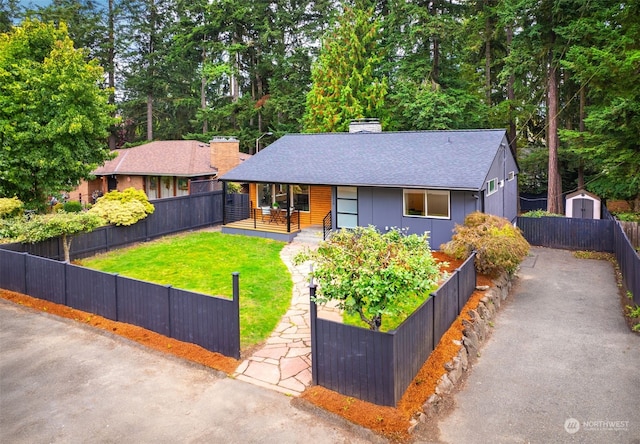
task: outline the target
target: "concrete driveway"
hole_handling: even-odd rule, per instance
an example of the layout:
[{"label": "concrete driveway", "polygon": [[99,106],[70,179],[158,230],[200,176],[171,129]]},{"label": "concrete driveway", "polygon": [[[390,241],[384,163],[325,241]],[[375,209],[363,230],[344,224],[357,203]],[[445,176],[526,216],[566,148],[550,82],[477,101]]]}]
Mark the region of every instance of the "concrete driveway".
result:
[{"label": "concrete driveway", "polygon": [[369,443],[369,433],[356,428],[343,428],[319,416],[293,407],[290,398],[278,393],[229,378],[213,370],[147,349],[125,339],[70,321],[21,307],[0,299],[0,442],[13,444],[24,443],[306,443]]},{"label": "concrete driveway", "polygon": [[623,319],[613,268],[607,261],[575,259],[570,252],[543,248],[532,248],[532,255],[523,265],[510,299],[497,316],[492,336],[480,350],[481,354],[461,391],[455,395],[455,409],[440,425],[440,441],[447,443],[611,443],[640,444],[640,337],[630,332]]}]

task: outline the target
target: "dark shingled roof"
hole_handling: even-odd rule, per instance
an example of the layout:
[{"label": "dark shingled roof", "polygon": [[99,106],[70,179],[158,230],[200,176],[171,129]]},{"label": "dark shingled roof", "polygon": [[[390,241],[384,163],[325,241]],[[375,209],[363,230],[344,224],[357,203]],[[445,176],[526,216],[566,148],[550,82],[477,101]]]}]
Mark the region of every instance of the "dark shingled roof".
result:
[{"label": "dark shingled roof", "polygon": [[478,190],[482,188],[492,163],[499,151],[501,143],[506,143],[505,130],[460,130],[456,131],[431,131],[409,132],[295,134],[285,135],[223,176],[221,180],[239,182],[262,182],[319,185],[339,185],[393,187],[424,187],[442,189],[455,189]]}]

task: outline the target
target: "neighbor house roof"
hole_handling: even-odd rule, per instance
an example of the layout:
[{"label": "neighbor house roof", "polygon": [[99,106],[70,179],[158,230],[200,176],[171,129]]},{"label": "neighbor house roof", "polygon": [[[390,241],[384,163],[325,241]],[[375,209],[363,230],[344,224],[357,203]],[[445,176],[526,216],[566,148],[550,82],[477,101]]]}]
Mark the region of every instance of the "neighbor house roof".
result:
[{"label": "neighbor house roof", "polygon": [[[115,150],[117,157],[107,162],[102,166],[93,171],[93,175],[152,175],[190,177],[213,175],[217,173],[216,165],[211,165],[211,156],[209,144],[203,142],[188,140],[176,140],[174,141],[155,141],[131,148]],[[250,157],[246,154],[240,153],[240,161]]]},{"label": "neighbor house roof", "polygon": [[319,185],[341,185],[395,187],[427,187],[441,189],[457,189],[478,190],[482,188],[493,161],[503,148],[507,151],[505,130],[460,130],[456,131],[382,132],[304,134],[286,135],[221,177],[222,180],[240,182],[262,182]]}]

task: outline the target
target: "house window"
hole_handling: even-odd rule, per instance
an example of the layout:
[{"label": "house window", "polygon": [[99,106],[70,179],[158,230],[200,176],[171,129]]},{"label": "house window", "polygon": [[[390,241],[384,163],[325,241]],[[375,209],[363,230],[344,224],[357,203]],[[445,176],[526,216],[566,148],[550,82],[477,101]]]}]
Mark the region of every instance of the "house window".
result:
[{"label": "house window", "polygon": [[442,190],[404,190],[404,216],[412,216],[450,219],[450,192]]},{"label": "house window", "polygon": [[309,211],[309,185],[292,185],[293,201],[293,208],[299,211]]},{"label": "house window", "polygon": [[514,180],[515,176],[515,172],[514,171],[510,171],[508,174],[507,179],[509,181]]},{"label": "house window", "polygon": [[488,196],[496,192],[498,188],[498,180],[499,179],[496,178],[492,179],[487,182],[486,195]]},{"label": "house window", "polygon": [[357,227],[358,221],[358,216],[357,187],[337,187],[337,200],[336,202],[337,206],[336,210],[337,224],[337,228],[353,228]]},{"label": "house window", "polygon": [[272,185],[267,183],[258,183],[256,189],[257,187],[257,201],[259,207],[267,207],[271,206],[273,202],[272,199]]}]

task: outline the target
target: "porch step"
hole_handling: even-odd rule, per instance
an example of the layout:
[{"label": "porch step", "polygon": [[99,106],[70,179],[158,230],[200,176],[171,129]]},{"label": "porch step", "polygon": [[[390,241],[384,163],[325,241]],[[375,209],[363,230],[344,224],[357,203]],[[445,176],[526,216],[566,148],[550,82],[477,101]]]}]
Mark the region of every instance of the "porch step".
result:
[{"label": "porch step", "polygon": [[317,245],[323,240],[322,238],[323,234],[322,231],[322,227],[314,226],[310,226],[302,229],[297,234],[293,240],[293,242]]}]

